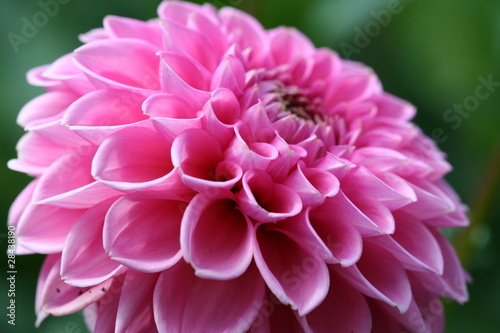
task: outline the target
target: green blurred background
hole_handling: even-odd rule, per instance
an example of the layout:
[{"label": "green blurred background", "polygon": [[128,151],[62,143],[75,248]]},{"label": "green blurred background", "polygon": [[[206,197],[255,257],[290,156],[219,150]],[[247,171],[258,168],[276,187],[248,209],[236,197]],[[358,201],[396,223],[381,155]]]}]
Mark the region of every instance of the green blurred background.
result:
[{"label": "green blurred background", "polygon": [[[481,78],[500,83],[500,2],[496,0],[441,1],[423,0],[393,1],[379,0],[214,0],[215,6],[232,5],[253,14],[269,29],[280,25],[294,26],[309,36],[317,46],[325,46],[335,49],[342,57],[364,62],[380,76],[386,90],[415,104],[419,111],[415,121],[430,137],[435,129],[441,129],[439,147],[446,152],[454,170],[447,178],[471,210],[472,227],[466,230],[447,234],[455,243],[464,264],[475,280],[470,286],[470,301],[463,306],[447,302],[447,332],[500,332],[500,326],[500,207],[498,181],[500,170],[500,84],[494,86],[488,98],[479,102],[472,111],[452,121],[444,118],[445,112],[456,104],[471,102]],[[24,19],[33,20],[33,16],[43,9],[39,1],[1,0],[0,5],[0,67],[2,78],[0,94],[1,220],[5,222],[10,204],[28,182],[30,177],[5,169],[6,162],[16,156],[15,144],[24,131],[15,124],[16,115],[23,105],[43,91],[26,83],[25,74],[30,68],[48,63],[80,46],[77,35],[102,25],[103,16],[109,14],[145,19],[155,17],[159,0],[62,0],[57,13],[15,52],[7,36],[11,32],[20,35]],[[16,305],[17,314],[15,328],[7,324],[6,256],[6,227],[0,222],[0,268],[0,332],[33,332],[74,333],[86,331],[80,314],[59,318],[47,318],[39,329],[35,329],[34,300],[37,276],[43,257],[38,255],[17,257]]]}]

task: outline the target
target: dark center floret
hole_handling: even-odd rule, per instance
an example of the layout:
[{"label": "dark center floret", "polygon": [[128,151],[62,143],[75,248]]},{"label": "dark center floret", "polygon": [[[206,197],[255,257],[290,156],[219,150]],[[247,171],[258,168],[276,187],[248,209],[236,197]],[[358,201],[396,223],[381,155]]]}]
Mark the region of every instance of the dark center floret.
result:
[{"label": "dark center floret", "polygon": [[296,86],[287,86],[285,87],[280,87],[277,92],[279,100],[283,107],[283,112],[289,112],[303,119],[310,120],[317,122],[322,119],[322,107],[320,98],[313,98],[307,91]]}]

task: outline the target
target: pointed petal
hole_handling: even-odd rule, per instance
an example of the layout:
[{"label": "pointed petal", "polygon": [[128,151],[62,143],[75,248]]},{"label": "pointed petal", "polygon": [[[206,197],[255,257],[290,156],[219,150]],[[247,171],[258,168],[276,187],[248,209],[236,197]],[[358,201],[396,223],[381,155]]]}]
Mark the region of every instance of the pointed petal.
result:
[{"label": "pointed petal", "polygon": [[96,41],[82,46],[74,51],[74,59],[78,67],[87,74],[93,83],[100,88],[118,88],[141,93],[151,93],[150,90],[160,90],[159,77],[158,75],[160,59],[156,54],[157,48],[148,42],[136,39],[123,38],[110,40]]},{"label": "pointed petal", "polygon": [[109,199],[91,208],[81,217],[68,234],[66,242],[62,252],[61,272],[62,279],[68,284],[79,287],[86,287],[96,285],[106,280],[111,277],[120,270],[121,266],[120,264],[110,259],[104,250],[102,242],[102,227],[104,223],[104,218],[110,206],[116,199]]},{"label": "pointed petal", "polygon": [[261,274],[269,288],[284,305],[290,304],[293,309],[297,309],[300,315],[304,315],[310,312],[320,304],[326,296],[329,286],[329,277],[328,270],[324,261],[315,255],[307,252],[293,240],[280,231],[266,228],[267,224],[257,228],[256,233],[257,233],[254,257]]},{"label": "pointed petal", "polygon": [[220,190],[215,197],[211,195],[198,194],[189,205],[182,220],[181,239],[181,245],[184,257],[196,270],[195,274],[202,278],[221,280],[235,279],[246,271],[252,259],[253,251],[251,234],[254,230],[248,218],[237,209],[234,194],[229,191]]},{"label": "pointed petal", "polygon": [[243,189],[236,194],[242,212],[254,219],[261,222],[274,222],[292,216],[297,215],[302,209],[302,203],[298,194],[286,186],[279,184],[274,184],[272,178],[265,172],[261,170],[255,169],[246,172],[242,179]]},{"label": "pointed petal", "polygon": [[135,332],[147,332],[154,333],[158,332],[154,321],[153,308],[153,293],[159,274],[153,274],[137,272],[131,270],[127,272],[120,295],[116,318],[116,333]]},{"label": "pointed petal", "polygon": [[192,268],[186,262],[181,261],[173,267],[161,273],[155,288],[153,302],[155,320],[159,331],[177,333],[185,332],[200,333],[233,332],[243,332],[248,329],[259,311],[264,295],[264,283],[254,265],[250,266],[246,273],[235,279],[222,281],[203,279],[196,277]]},{"label": "pointed petal", "polygon": [[16,232],[18,244],[30,250],[43,254],[54,253],[62,251],[66,238],[69,232],[78,219],[82,216],[85,210],[81,209],[68,209],[46,205],[36,205],[30,204],[21,216]]},{"label": "pointed petal", "polygon": [[304,318],[312,332],[325,333],[331,332],[346,333],[356,332],[363,333],[368,333],[371,331],[372,321],[370,310],[364,296],[338,276],[337,273],[331,272],[331,286],[328,294],[324,301],[315,309]]},{"label": "pointed petal", "polygon": [[338,271],[350,280],[352,285],[367,296],[377,299],[397,308],[402,313],[406,312],[412,300],[412,296],[411,287],[405,271],[401,265],[389,252],[370,243],[365,241],[363,254],[358,262],[353,266],[342,268],[336,268]]},{"label": "pointed petal", "polygon": [[142,113],[141,105],[145,97],[129,91],[113,89],[101,89],[87,94],[78,100],[69,107],[61,122],[66,125],[73,131],[89,142],[98,145],[108,136],[127,125],[140,122],[149,118]]},{"label": "pointed petal", "polygon": [[[143,195],[136,195],[132,194],[121,198],[112,205],[106,217],[103,232],[103,244],[110,257],[114,260],[133,269],[144,272],[157,272],[168,268],[175,264],[181,257],[179,238],[181,221],[186,204],[182,202],[160,198],[153,198],[145,199]],[[134,245],[130,246],[130,239],[134,239]]]}]

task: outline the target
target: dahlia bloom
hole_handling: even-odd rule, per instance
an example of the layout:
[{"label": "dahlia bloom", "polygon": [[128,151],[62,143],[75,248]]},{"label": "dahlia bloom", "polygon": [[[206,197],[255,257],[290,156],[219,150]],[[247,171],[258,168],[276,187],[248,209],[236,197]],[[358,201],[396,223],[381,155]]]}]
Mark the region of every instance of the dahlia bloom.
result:
[{"label": "dahlia bloom", "polygon": [[35,177],[12,205],[8,223],[17,229],[17,254],[41,253],[47,255],[39,277],[36,299],[37,325],[49,315],[60,316],[83,310],[89,330],[99,332],[442,332],[444,320],[440,296],[462,302],[467,301],[467,277],[451,245],[438,229],[468,225],[464,205],[442,177],[452,169],[434,143],[410,121],[416,112],[412,105],[384,91],[376,75],[363,64],[342,60],[332,50],[316,47],[296,29],[281,27],[267,31],[252,17],[233,8],[216,8],[177,1],[165,1],[158,8],[159,19],[146,22],[113,16],[104,18],[104,27],[80,36],[84,45],[48,65],[30,70],[27,81],[48,91],[25,105],[17,120],[27,131],[18,144],[18,158],[9,162],[10,168]]}]

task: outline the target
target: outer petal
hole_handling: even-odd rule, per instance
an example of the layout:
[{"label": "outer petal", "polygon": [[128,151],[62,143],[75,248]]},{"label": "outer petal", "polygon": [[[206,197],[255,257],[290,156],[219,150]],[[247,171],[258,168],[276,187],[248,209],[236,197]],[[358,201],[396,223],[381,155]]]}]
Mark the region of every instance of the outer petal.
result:
[{"label": "outer petal", "polygon": [[200,193],[191,201],[182,220],[181,239],[181,244],[186,261],[190,262],[196,270],[195,274],[200,277],[219,280],[235,279],[246,271],[252,259],[253,247],[251,234],[253,230],[252,225],[248,218],[237,209],[234,194],[227,190],[220,190],[215,193]]},{"label": "outer petal", "polygon": [[398,308],[401,313],[407,312],[412,300],[412,294],[409,281],[405,271],[401,265],[387,250],[377,247],[365,242],[365,248],[362,256],[356,265],[337,270],[352,282],[350,283],[366,295],[380,300],[390,305]]},{"label": "outer petal", "polygon": [[327,294],[329,286],[329,277],[328,270],[324,261],[314,254],[309,253],[305,250],[297,243],[281,231],[268,228],[268,224],[259,226],[256,231],[257,235],[256,240],[254,257],[261,274],[267,285],[277,298],[285,305],[290,304],[293,309],[297,309],[300,315],[304,315],[310,312],[322,302]]},{"label": "outer petal", "polygon": [[126,90],[108,89],[102,89],[87,94],[78,100],[69,107],[62,120],[63,124],[67,125],[70,129],[78,134],[83,138],[91,143],[98,145],[107,137],[114,132],[130,124],[142,122],[149,118],[143,114],[141,106],[146,97]]},{"label": "outer petal", "polygon": [[331,286],[328,294],[324,301],[319,306],[306,316],[303,319],[312,332],[324,333],[332,332],[341,333],[362,332],[370,333],[372,324],[372,317],[367,303],[363,295],[347,283],[335,273],[331,272]]},{"label": "outer petal", "polygon": [[[103,233],[103,241],[104,247],[112,259],[135,270],[146,272],[157,272],[168,268],[175,264],[182,256],[179,243],[180,225],[186,203],[162,198],[146,197],[142,194],[138,195],[130,194],[116,201],[111,207],[106,217]],[[133,239],[133,246],[129,243]]]},{"label": "outer petal", "polygon": [[152,90],[160,90],[159,77],[159,58],[156,54],[157,48],[147,42],[135,39],[122,38],[120,39],[97,41],[84,45],[74,51],[74,57],[76,64],[82,71],[86,73],[94,84],[101,88],[118,88],[150,94]]},{"label": "outer petal", "polygon": [[31,250],[38,253],[54,253],[62,251],[66,238],[69,232],[78,219],[82,216],[85,210],[81,209],[68,209],[46,205],[36,205],[30,204],[21,216],[16,231],[18,244],[24,248]]},{"label": "outer petal", "polygon": [[18,159],[8,161],[8,167],[13,170],[36,176],[40,175],[55,161],[70,150],[70,147],[59,145],[34,132],[28,132],[20,139],[16,146],[16,149],[18,153]]},{"label": "outer petal", "polygon": [[159,331],[176,333],[187,332],[197,333],[244,332],[248,329],[255,318],[261,306],[264,294],[264,283],[254,265],[250,266],[246,273],[235,279],[222,281],[203,279],[196,277],[192,268],[182,261],[173,267],[161,273],[155,288],[153,302],[155,320]]},{"label": "outer petal", "polygon": [[102,298],[110,287],[114,279],[110,279],[98,285],[92,287],[82,288],[74,287],[64,283],[61,279],[59,274],[60,268],[60,255],[51,255],[46,260],[42,268],[38,282],[37,289],[37,300],[36,300],[38,316],[37,323],[38,326],[48,313],[57,316],[67,315],[81,310],[91,304]]},{"label": "outer petal", "polygon": [[96,150],[95,146],[83,146],[68,153],[52,164],[46,172],[42,175],[33,195],[33,200],[38,204],[49,204],[73,209],[82,208],[88,208],[104,200],[122,194],[115,190],[95,181],[90,172],[91,162]]},{"label": "outer petal", "polygon": [[101,182],[111,187],[121,190],[130,191],[163,186],[172,186],[181,185],[175,178],[175,172],[170,157],[171,142],[166,141],[161,135],[154,130],[141,127],[127,127],[113,134],[102,143],[97,151],[92,163],[92,175]]},{"label": "outer petal", "polygon": [[110,199],[99,204],[88,210],[73,227],[68,235],[62,254],[61,269],[61,275],[63,280],[67,283],[74,286],[83,287],[92,286],[101,283],[114,275],[119,271],[122,266],[109,258],[102,245],[102,227],[104,223],[104,218],[110,205],[117,199]]},{"label": "outer petal", "polygon": [[153,333],[158,332],[154,319],[153,310],[153,293],[159,274],[149,274],[137,272],[130,270],[126,275],[121,292],[117,311],[115,333],[134,332],[148,332]]}]

